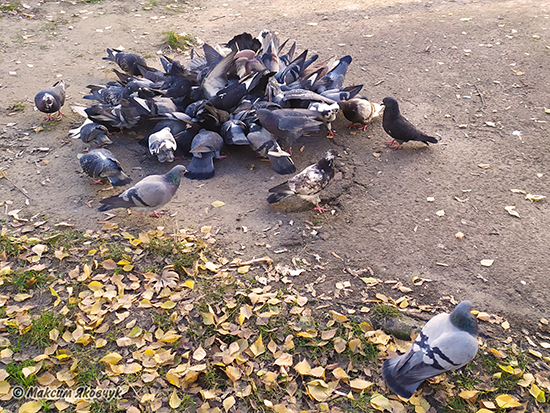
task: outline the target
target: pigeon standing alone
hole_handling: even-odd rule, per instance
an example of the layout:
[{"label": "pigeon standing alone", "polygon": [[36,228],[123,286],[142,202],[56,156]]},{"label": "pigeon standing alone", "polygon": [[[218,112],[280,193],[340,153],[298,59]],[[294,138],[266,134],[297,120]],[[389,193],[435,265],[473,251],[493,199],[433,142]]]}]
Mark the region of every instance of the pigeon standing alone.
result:
[{"label": "pigeon standing alone", "polygon": [[472,302],[462,301],[451,314],[445,313],[440,314],[429,320],[406,353],[392,358],[385,361],[382,368],[382,374],[391,390],[398,395],[407,399],[411,397],[422,381],[448,371],[453,371],[465,365],[473,359],[478,350],[477,333],[477,321],[470,311]]},{"label": "pigeon standing alone", "polygon": [[59,117],[63,116],[61,109],[65,102],[65,98],[66,94],[64,81],[61,79],[52,86],[52,87],[42,90],[35,95],[34,101],[37,109],[49,115],[44,119],[48,121],[52,120],[52,114],[57,111]]},{"label": "pigeon standing alone", "polygon": [[404,117],[400,114],[398,103],[394,98],[387,97],[383,99],[384,110],[383,119],[383,128],[393,139],[386,143],[391,149],[400,149],[403,142],[412,141],[420,141],[428,145],[428,142],[433,143],[438,143],[438,140],[421,132]]},{"label": "pigeon standing alone", "polygon": [[105,149],[93,149],[86,153],[77,155],[82,168],[85,173],[94,179],[93,184],[103,183],[101,179],[106,178],[109,180],[112,186],[123,186],[133,181],[123,171],[119,162],[109,150]]},{"label": "pigeon standing alone", "polygon": [[153,215],[157,217],[161,214],[156,210],[170,201],[180,185],[182,175],[186,172],[186,168],[182,165],[176,165],[170,171],[163,175],[150,175],[140,181],[120,194],[101,200],[100,203],[99,211],[105,211],[117,208],[133,208],[139,211],[153,211]]},{"label": "pigeon standing alone", "polygon": [[270,189],[271,194],[267,199],[268,203],[273,203],[278,202],[292,195],[296,195],[316,205],[315,209],[321,213],[326,211],[327,209],[318,205],[321,201],[318,193],[328,185],[334,176],[334,159],[339,156],[337,150],[330,150],[325,153],[324,157],[315,164],[309,166],[297,175],[293,177],[286,182]]}]

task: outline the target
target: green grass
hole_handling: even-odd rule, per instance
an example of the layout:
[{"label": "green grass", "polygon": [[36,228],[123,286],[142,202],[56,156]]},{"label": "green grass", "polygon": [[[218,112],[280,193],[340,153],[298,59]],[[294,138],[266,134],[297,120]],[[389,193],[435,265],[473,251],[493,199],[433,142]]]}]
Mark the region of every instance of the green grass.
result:
[{"label": "green grass", "polygon": [[30,290],[34,288],[40,287],[46,284],[50,277],[47,272],[43,271],[33,271],[35,270],[23,271],[18,269],[9,275],[6,279],[7,283],[11,284],[17,287],[19,292],[25,292]]},{"label": "green grass", "polygon": [[31,329],[25,332],[22,336],[23,340],[28,343],[34,345],[39,345],[45,347],[51,344],[49,334],[51,330],[56,329],[61,333],[63,332],[63,327],[62,322],[63,316],[51,311],[42,311],[40,315],[37,319],[33,320]]},{"label": "green grass", "polygon": [[0,11],[15,11],[21,8],[21,2],[17,0],[9,2],[8,2],[6,2],[1,4],[0,7]]},{"label": "green grass", "polygon": [[20,102],[14,101],[14,104],[9,107],[8,108],[9,111],[15,112],[20,111],[24,111],[25,107],[25,102]]},{"label": "green grass", "polygon": [[179,35],[172,31],[166,31],[168,32],[163,32],[165,44],[166,42],[170,47],[183,50],[186,50],[193,47],[195,40],[194,36],[189,34]]},{"label": "green grass", "polygon": [[396,308],[392,306],[384,304],[380,304],[375,306],[371,310],[373,314],[378,316],[382,318],[392,318],[401,317],[402,313]]},{"label": "green grass", "polygon": [[23,368],[33,366],[36,364],[33,360],[25,360],[17,363],[13,361],[5,367],[6,372],[9,374],[10,378],[18,384],[26,388],[35,384],[36,382],[36,374],[29,375],[27,378],[22,372]]}]

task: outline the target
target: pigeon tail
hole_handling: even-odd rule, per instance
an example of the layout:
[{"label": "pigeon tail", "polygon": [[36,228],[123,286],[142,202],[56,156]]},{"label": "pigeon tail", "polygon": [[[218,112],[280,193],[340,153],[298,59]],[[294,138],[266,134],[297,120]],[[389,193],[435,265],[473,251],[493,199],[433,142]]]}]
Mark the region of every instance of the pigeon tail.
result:
[{"label": "pigeon tail", "polygon": [[204,153],[201,158],[194,156],[187,167],[187,172],[185,176],[190,179],[203,180],[209,179],[213,177],[215,173],[213,161],[214,156],[214,152]]},{"label": "pigeon tail", "polygon": [[283,175],[290,174],[296,172],[296,168],[290,156],[281,151],[282,152],[273,152],[269,151],[267,155],[276,173]]},{"label": "pigeon tail", "polygon": [[122,172],[121,172],[117,174],[109,177],[108,178],[112,186],[123,186],[129,184],[132,180],[132,179]]},{"label": "pigeon tail", "polygon": [[290,188],[287,181],[284,183],[279,185],[268,190],[273,193],[269,195],[267,199],[268,203],[275,203],[280,201],[294,194],[294,193]]},{"label": "pigeon tail", "polygon": [[411,381],[411,378],[404,374],[400,374],[395,372],[396,367],[404,356],[399,356],[385,361],[382,368],[382,374],[389,388],[396,394],[406,399],[409,399],[420,385],[422,383],[423,379]]},{"label": "pigeon tail", "polygon": [[426,144],[428,145],[428,141],[430,143],[438,143],[438,140],[434,137],[429,136],[424,134],[421,134],[421,135],[417,140],[421,141]]},{"label": "pigeon tail", "polygon": [[127,201],[119,197],[119,195],[115,195],[108,198],[99,201],[101,205],[98,207],[98,211],[102,212],[117,208],[128,208],[136,205],[131,202]]}]

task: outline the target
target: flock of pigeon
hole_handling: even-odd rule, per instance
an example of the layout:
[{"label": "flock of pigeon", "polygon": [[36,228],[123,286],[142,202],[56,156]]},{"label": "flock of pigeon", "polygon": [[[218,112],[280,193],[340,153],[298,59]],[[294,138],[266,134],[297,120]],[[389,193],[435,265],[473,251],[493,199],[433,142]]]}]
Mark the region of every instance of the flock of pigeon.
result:
[{"label": "flock of pigeon", "polygon": [[[114,187],[131,183],[114,154],[103,147],[111,143],[110,134],[124,130],[137,129],[147,132],[148,136],[140,141],[159,162],[171,162],[182,157],[192,157],[186,168],[179,165],[164,175],[151,175],[118,195],[100,201],[100,212],[115,208],[131,208],[155,211],[171,200],[178,187],[182,176],[192,179],[208,179],[214,176],[214,158],[219,158],[222,145],[248,145],[261,156],[269,159],[275,172],[283,175],[297,172],[291,157],[291,146],[302,134],[327,130],[333,136],[331,124],[340,110],[347,119],[362,129],[383,111],[383,128],[394,139],[386,144],[397,150],[402,143],[410,140],[435,143],[437,139],[421,133],[400,114],[397,101],[389,96],[380,106],[359,95],[363,85],[344,86],[345,75],[352,60],[351,56],[345,56],[336,61],[318,61],[318,54],[308,56],[308,49],[298,55],[295,42],[282,54],[288,40],[279,46],[278,36],[264,29],[257,38],[245,32],[236,36],[225,45],[225,49],[203,45],[204,57],[193,56],[184,63],[162,56],[163,71],[149,67],[144,58],[136,54],[107,49],[108,56],[103,59],[115,62],[123,72],[113,69],[119,79],[103,85],[89,85],[90,94],[83,97],[95,101],[91,107],[72,106],[73,110],[85,117],[84,124],[70,131],[70,136],[80,139],[91,148],[78,155],[83,170],[98,183],[107,178]],[[332,149],[319,161],[282,184],[270,189],[269,203],[277,202],[291,195],[297,195],[314,203],[320,212],[327,210],[320,206],[318,193],[329,184],[334,175],[334,158],[339,155]],[[65,101],[65,83],[61,80],[53,86],[38,93],[35,97],[36,108],[50,115],[45,119],[50,120],[53,113],[59,112]]]},{"label": "flock of pigeon", "polygon": [[[120,80],[102,85],[88,85],[91,94],[84,97],[100,102],[88,108],[72,107],[87,119],[80,127],[70,131],[71,136],[81,139],[93,149],[78,155],[83,170],[94,179],[108,179],[113,186],[123,186],[131,182],[112,153],[102,147],[111,143],[109,134],[120,130],[140,128],[149,130],[148,137],[141,141],[160,162],[171,162],[180,157],[193,157],[187,166],[177,165],[164,175],[150,175],[120,194],[101,200],[100,212],[116,208],[131,208],[154,211],[169,202],[177,189],[183,176],[193,179],[208,179],[214,176],[213,158],[219,157],[223,145],[248,145],[260,155],[268,158],[277,174],[293,174],[296,170],[291,158],[292,143],[305,133],[325,130],[334,135],[331,125],[340,109],[352,125],[360,124],[362,129],[383,110],[383,129],[394,139],[386,143],[395,150],[406,141],[437,143],[436,139],[420,132],[400,114],[397,100],[387,96],[380,106],[359,95],[362,85],[344,87],[344,77],[352,59],[349,55],[339,59],[331,69],[328,61],[319,63],[317,55],[308,57],[308,50],[295,57],[296,43],[284,54],[276,36],[265,29],[256,39],[246,32],[228,41],[226,55],[207,45],[203,45],[204,57],[194,57],[184,64],[166,57],[161,58],[164,71],[150,68],[139,55],[108,49],[106,60],[114,61],[124,72],[114,70]],[[428,322],[405,354],[388,359],[383,364],[382,373],[390,389],[401,397],[410,398],[423,380],[462,367],[474,358],[478,348],[476,318],[470,313],[471,303],[465,300],[450,314],[444,313],[437,315]],[[274,203],[292,195],[297,195],[315,204],[321,213],[319,192],[329,184],[334,175],[334,159],[339,156],[336,150],[329,150],[322,159],[283,183],[269,190],[268,203]],[[52,87],[39,92],[35,98],[36,108],[50,115],[59,112],[65,101],[65,86],[62,80]]]}]

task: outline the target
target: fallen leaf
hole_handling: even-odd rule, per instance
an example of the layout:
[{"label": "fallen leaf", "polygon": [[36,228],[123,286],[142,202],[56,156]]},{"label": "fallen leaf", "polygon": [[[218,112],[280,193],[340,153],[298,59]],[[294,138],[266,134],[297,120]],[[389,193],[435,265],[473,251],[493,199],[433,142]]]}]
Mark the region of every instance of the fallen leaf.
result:
[{"label": "fallen leaf", "polygon": [[511,215],[516,217],[521,218],[518,212],[516,211],[515,210],[516,207],[514,206],[504,206],[505,210]]},{"label": "fallen leaf", "polygon": [[542,201],[546,199],[546,196],[540,195],[527,194],[525,195],[525,199],[526,199],[537,202]]},{"label": "fallen leaf", "polygon": [[172,409],[176,409],[181,405],[182,401],[178,396],[176,390],[175,388],[169,399],[169,404]]},{"label": "fallen leaf", "polygon": [[499,408],[512,408],[521,406],[521,403],[520,403],[511,396],[506,394],[504,394],[496,397],[496,402]]},{"label": "fallen leaf", "polygon": [[482,266],[489,267],[494,263],[494,260],[490,259],[483,259],[485,260],[481,260],[480,263]]},{"label": "fallen leaf", "polygon": [[217,208],[221,207],[225,205],[225,203],[221,201],[215,201],[211,204],[216,208]]}]

